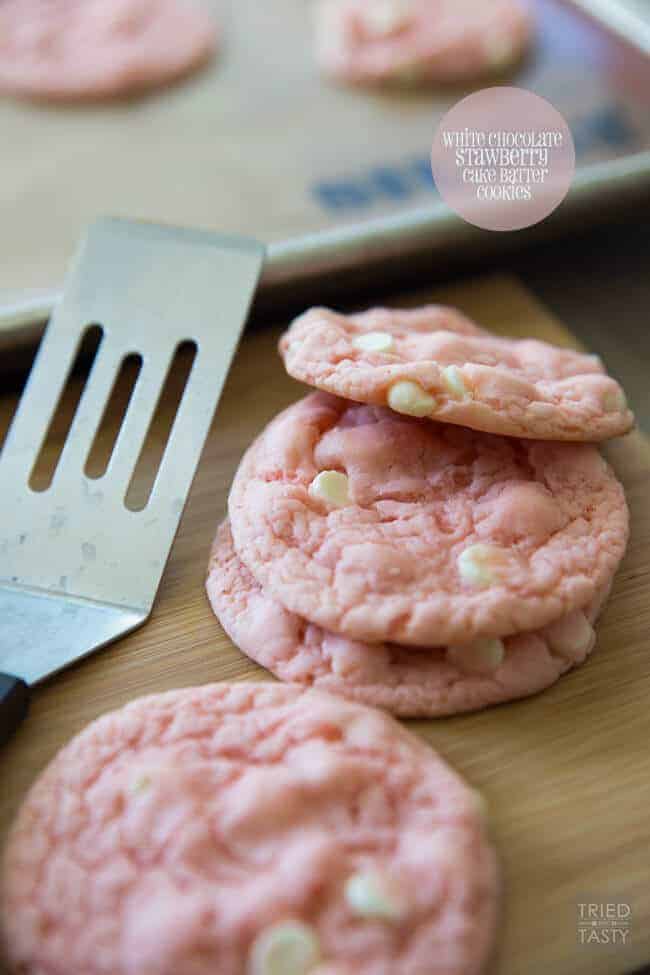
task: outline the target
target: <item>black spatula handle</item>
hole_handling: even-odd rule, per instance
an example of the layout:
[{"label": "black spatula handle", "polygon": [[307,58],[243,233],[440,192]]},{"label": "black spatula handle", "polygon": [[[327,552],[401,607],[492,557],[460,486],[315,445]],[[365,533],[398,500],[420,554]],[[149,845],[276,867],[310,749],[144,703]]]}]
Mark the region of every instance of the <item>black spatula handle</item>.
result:
[{"label": "black spatula handle", "polygon": [[26,716],[28,711],[30,694],[28,685],[22,679],[9,675],[0,673],[0,746],[6,743]]}]

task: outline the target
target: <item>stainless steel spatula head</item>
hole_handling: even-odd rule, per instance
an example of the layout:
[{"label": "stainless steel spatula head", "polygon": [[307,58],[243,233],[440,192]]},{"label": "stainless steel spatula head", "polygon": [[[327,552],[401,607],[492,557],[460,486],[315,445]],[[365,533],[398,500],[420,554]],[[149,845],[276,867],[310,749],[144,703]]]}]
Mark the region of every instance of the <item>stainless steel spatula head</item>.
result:
[{"label": "stainless steel spatula head", "polygon": [[[52,316],[0,458],[0,673],[0,709],[4,701],[4,722],[0,715],[0,738],[6,737],[24,705],[26,688],[141,625],[149,615],[200,456],[263,264],[264,248],[257,242],[200,232],[109,219],[91,226],[70,272],[62,300]],[[180,342],[194,341],[196,355],[148,502],[141,512],[127,509],[125,496],[169,368]],[[41,493],[29,488],[30,475],[85,329],[93,322],[102,326],[102,339],[49,488]],[[100,480],[87,477],[83,469],[118,371],[125,357],[137,352],[143,363],[107,468]]]}]

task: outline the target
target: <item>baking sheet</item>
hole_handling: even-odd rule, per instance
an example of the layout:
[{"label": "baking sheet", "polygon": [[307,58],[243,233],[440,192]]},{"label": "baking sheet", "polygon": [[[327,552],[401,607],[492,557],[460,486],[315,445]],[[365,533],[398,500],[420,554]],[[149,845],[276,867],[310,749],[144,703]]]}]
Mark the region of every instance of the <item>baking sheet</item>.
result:
[{"label": "baking sheet", "polygon": [[[204,0],[225,22],[223,53],[205,72],[184,84],[141,99],[103,105],[52,106],[0,101],[0,130],[3,135],[0,168],[0,308],[23,298],[25,290],[58,288],[66,262],[84,226],[99,214],[112,214],[251,234],[270,242],[369,224],[372,220],[394,218],[408,224],[414,214],[425,211],[433,232],[447,233],[457,221],[442,207],[437,210],[428,157],[436,122],[467,89],[378,92],[348,90],[323,82],[314,63],[311,42],[311,5],[303,0],[239,0],[229,3]],[[567,117],[575,135],[579,166],[627,157],[650,147],[650,63],[639,51],[612,36],[570,4],[555,0],[531,0],[539,20],[538,42],[533,53],[507,79],[548,97]],[[487,247],[501,235],[491,234],[482,245]],[[641,166],[641,175],[650,175],[650,166]]]}]

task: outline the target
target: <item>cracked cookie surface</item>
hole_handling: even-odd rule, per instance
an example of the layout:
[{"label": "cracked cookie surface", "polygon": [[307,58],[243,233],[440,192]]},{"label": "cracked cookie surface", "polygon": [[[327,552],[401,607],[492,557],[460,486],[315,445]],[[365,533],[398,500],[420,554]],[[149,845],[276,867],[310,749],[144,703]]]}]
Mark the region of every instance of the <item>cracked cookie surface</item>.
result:
[{"label": "cracked cookie surface", "polygon": [[[294,613],[329,630],[369,643],[390,642],[427,647],[470,642],[480,637],[500,637],[537,629],[587,605],[610,581],[626,548],[629,517],[622,487],[595,447],[583,444],[546,443],[479,434],[465,428],[402,417],[388,409],[355,404],[317,392],[296,403],[275,418],[245,454],[232,485],[229,502],[231,528],[238,555],[265,590]],[[339,484],[323,487],[323,472],[335,472],[347,478],[347,499]]]},{"label": "cracked cookie surface", "polygon": [[481,799],[426,745],[386,715],[320,692],[282,684],[212,684],[143,698],[91,724],[64,748],[32,787],[12,829],[5,856],[2,886],[4,929],[11,962],[22,975],[203,975],[244,975],[308,969],[272,966],[273,951],[312,958],[314,970],[350,975],[423,975],[434,956],[450,975],[477,973],[487,957],[494,931],[498,889],[495,855],[487,839]]},{"label": "cracked cookie surface", "polygon": [[469,427],[477,430],[525,438],[596,442],[629,432],[635,420],[619,384],[606,374],[599,358],[532,339],[508,339],[492,335],[452,308],[432,305],[410,310],[377,308],[347,316],[322,308],[313,308],[296,319],[280,341],[280,351],[290,376],[332,394],[374,405],[388,405],[401,412]]},{"label": "cracked cookie surface", "polygon": [[228,522],[220,525],[212,551],[206,587],[213,610],[227,634],[245,654],[282,680],[304,684],[372,706],[380,707],[400,717],[435,717],[470,711],[537,693],[554,683],[562,674],[583,662],[597,643],[593,625],[607,594],[603,593],[584,610],[577,610],[539,631],[457,647],[415,648],[390,644],[366,644],[331,633],[289,611],[263,590],[235,553]]}]

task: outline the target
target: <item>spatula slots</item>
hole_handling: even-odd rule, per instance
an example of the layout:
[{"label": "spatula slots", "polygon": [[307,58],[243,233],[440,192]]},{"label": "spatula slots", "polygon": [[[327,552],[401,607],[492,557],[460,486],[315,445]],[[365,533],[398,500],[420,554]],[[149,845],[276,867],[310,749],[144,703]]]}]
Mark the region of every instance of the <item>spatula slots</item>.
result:
[{"label": "spatula slots", "polygon": [[[190,487],[263,264],[264,246],[254,241],[189,230],[116,220],[101,220],[90,229],[73,264],[62,299],[50,321],[0,456],[0,668],[0,741],[6,739],[26,710],[29,687],[142,624],[148,618]],[[196,351],[150,493],[139,500],[140,510],[130,510],[125,500],[171,365],[180,346],[192,342]],[[87,327],[99,324],[103,335],[50,480],[39,492],[30,487],[32,472]],[[127,356],[139,356],[142,363],[103,475],[91,478],[84,470],[121,365]]]}]

